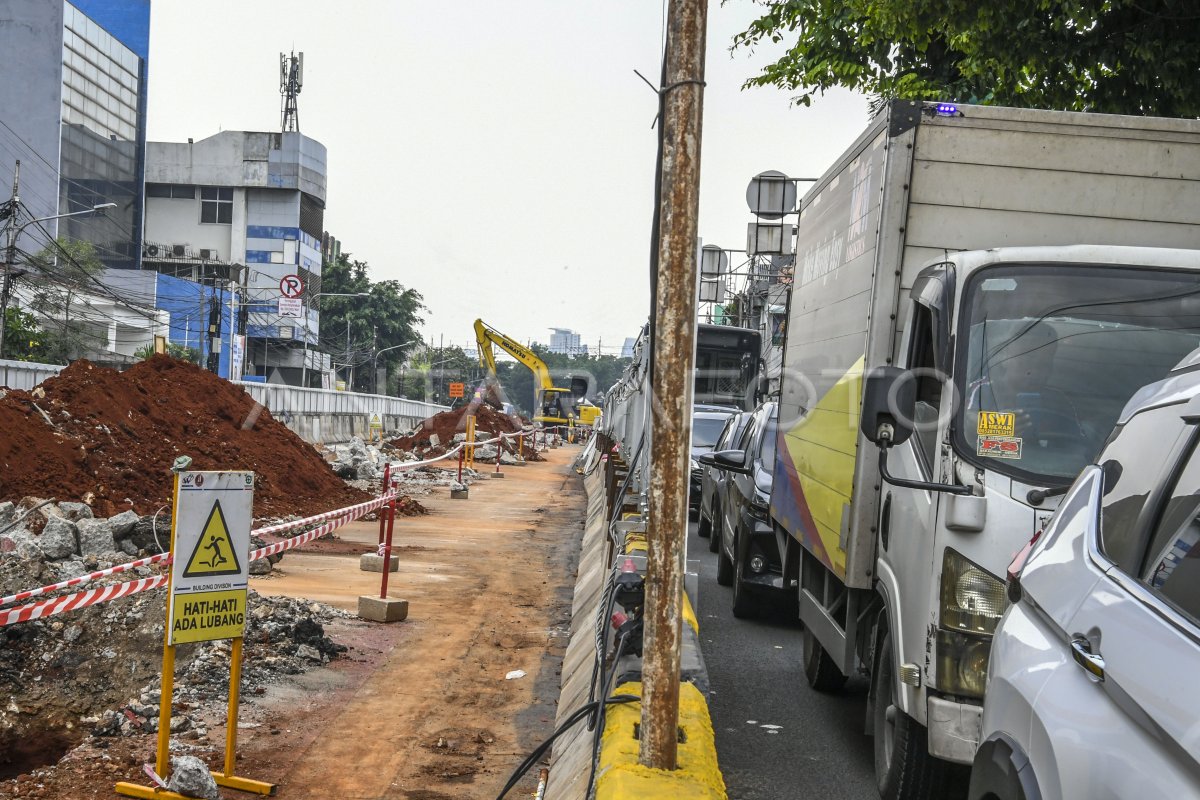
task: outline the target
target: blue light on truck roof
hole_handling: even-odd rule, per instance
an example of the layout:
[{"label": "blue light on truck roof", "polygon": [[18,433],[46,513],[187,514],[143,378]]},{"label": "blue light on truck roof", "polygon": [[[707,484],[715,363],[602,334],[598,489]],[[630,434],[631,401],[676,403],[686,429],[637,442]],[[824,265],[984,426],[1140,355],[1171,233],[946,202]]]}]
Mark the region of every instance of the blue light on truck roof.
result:
[{"label": "blue light on truck roof", "polygon": [[958,110],[956,105],[947,103],[938,103],[935,110],[938,115],[947,116],[954,116],[958,114]]}]

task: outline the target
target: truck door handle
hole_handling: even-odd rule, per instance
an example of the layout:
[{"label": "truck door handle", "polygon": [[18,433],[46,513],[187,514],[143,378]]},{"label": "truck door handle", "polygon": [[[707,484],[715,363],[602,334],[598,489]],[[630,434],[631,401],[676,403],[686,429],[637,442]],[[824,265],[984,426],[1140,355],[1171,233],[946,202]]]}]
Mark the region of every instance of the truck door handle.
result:
[{"label": "truck door handle", "polygon": [[1072,655],[1076,663],[1098,681],[1103,681],[1105,677],[1105,662],[1100,654],[1092,652],[1091,642],[1085,637],[1077,636],[1071,640]]}]

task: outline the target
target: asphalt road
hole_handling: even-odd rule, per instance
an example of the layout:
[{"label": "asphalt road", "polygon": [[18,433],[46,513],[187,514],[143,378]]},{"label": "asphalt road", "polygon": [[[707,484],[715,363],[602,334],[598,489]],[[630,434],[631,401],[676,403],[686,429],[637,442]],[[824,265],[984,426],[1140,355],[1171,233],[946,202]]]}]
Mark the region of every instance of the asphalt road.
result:
[{"label": "asphalt road", "polygon": [[702,647],[712,687],[710,702],[719,762],[731,800],[791,800],[795,799],[879,800],[874,781],[872,739],[863,734],[867,685],[866,679],[856,678],[839,695],[821,695],[808,688],[801,669],[802,647],[800,626],[783,614],[769,614],[757,619],[736,620],[731,614],[732,590],[715,583],[716,555],[708,552],[707,541],[697,536],[695,523],[689,526],[688,559],[701,561],[698,614]]}]

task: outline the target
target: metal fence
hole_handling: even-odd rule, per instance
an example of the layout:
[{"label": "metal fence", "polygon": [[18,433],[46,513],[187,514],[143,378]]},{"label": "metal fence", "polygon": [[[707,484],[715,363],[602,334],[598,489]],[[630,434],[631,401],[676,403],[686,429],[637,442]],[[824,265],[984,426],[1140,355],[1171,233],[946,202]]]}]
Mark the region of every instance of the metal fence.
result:
[{"label": "metal fence", "polygon": [[57,375],[64,367],[60,365],[55,365],[9,360],[0,360],[0,387],[24,390],[30,390],[47,378]]},{"label": "metal fence", "polygon": [[365,415],[375,414],[420,420],[447,409],[447,406],[387,396],[249,382],[235,382],[256,400],[264,405],[276,416],[285,413],[300,415]]},{"label": "metal fence", "polygon": [[[448,408],[447,406],[393,397],[281,385],[236,381],[238,385],[275,415],[319,416],[332,415],[358,415],[365,419],[371,415],[418,421]],[[0,360],[0,387],[29,390],[47,378],[57,375],[64,366],[8,360]]]}]

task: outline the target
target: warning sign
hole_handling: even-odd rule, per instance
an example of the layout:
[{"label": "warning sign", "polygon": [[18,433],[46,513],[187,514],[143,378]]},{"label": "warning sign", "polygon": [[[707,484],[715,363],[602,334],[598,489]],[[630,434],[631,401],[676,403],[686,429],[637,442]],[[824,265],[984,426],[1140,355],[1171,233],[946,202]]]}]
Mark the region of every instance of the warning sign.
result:
[{"label": "warning sign", "polygon": [[213,503],[208,520],[187,562],[183,574],[184,578],[197,578],[236,575],[241,573],[240,561],[221,508],[220,500]]},{"label": "warning sign", "polygon": [[448,394],[450,398],[463,398],[464,396],[465,384],[461,382],[454,382],[449,384],[449,390]]},{"label": "warning sign", "polygon": [[382,430],[383,426],[380,414],[376,413],[370,413],[368,429],[375,430]]},{"label": "warning sign", "polygon": [[977,432],[978,436],[994,436],[1011,437],[1015,435],[1015,414],[1011,412],[998,412],[978,411]]},{"label": "warning sign", "polygon": [[174,644],[240,637],[244,631],[254,482],[253,472],[186,472],[179,476],[174,519],[172,582],[169,613],[169,644]]}]

